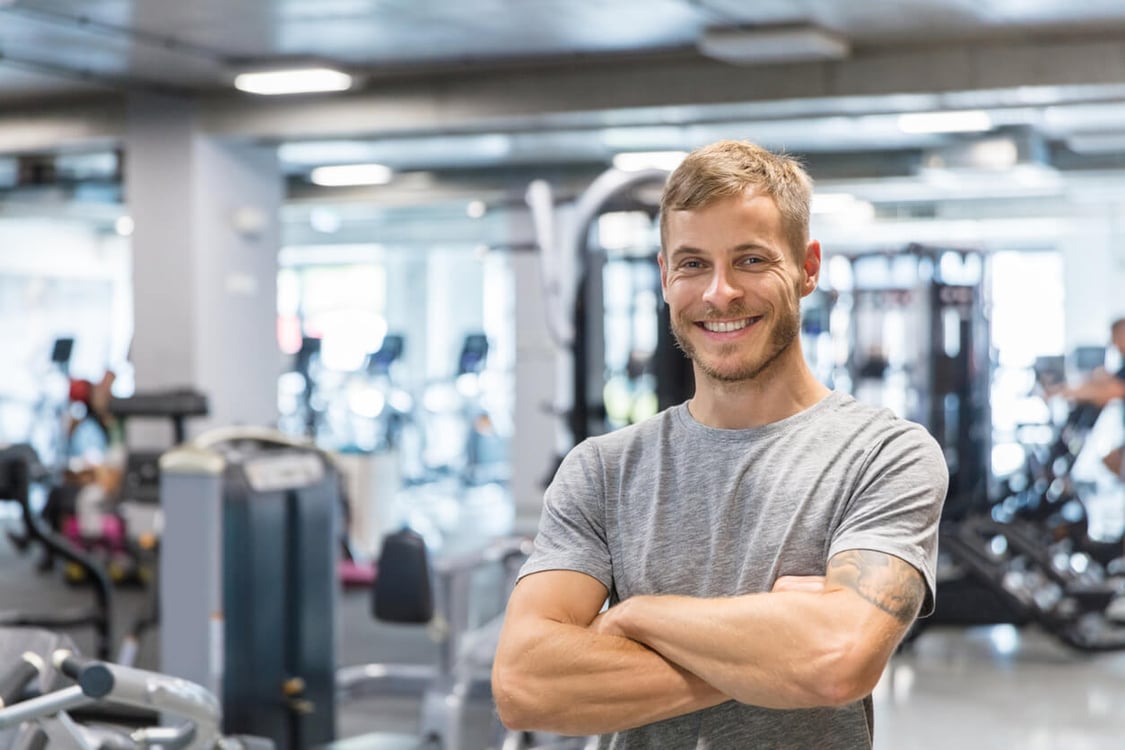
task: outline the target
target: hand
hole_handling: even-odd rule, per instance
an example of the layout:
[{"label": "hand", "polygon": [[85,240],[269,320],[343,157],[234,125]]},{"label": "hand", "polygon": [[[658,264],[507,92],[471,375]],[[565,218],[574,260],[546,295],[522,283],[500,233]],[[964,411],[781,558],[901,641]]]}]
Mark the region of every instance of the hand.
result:
[{"label": "hand", "polygon": [[775,582],[770,592],[794,592],[823,593],[825,581],[825,576],[781,576]]},{"label": "hand", "polygon": [[588,629],[598,634],[622,637],[627,637],[623,627],[623,617],[626,612],[626,602],[622,602],[598,614],[590,624]]}]

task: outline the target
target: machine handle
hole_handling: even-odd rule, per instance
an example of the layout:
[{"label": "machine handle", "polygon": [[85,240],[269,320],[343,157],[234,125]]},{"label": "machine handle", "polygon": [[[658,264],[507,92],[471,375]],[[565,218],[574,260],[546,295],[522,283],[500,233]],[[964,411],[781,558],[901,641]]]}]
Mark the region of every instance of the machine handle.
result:
[{"label": "machine handle", "polygon": [[115,682],[114,675],[108,666],[102,662],[78,656],[67,650],[61,649],[53,653],[53,662],[60,672],[78,683],[85,695],[95,699],[105,697],[113,690]]},{"label": "machine handle", "polygon": [[31,652],[25,652],[17,663],[4,673],[0,675],[0,709],[19,700],[32,680],[40,674],[46,667],[45,662],[37,655]]}]

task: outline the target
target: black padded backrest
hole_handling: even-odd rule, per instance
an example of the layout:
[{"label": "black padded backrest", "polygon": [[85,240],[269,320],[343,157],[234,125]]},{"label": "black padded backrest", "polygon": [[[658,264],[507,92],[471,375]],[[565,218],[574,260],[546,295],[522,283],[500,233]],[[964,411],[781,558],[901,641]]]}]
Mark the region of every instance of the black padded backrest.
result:
[{"label": "black padded backrest", "polygon": [[429,560],[425,543],[422,537],[412,530],[406,528],[388,535],[384,538],[378,563],[377,575],[373,589],[372,612],[376,619],[387,622],[421,624],[428,623],[434,616],[434,601]]}]

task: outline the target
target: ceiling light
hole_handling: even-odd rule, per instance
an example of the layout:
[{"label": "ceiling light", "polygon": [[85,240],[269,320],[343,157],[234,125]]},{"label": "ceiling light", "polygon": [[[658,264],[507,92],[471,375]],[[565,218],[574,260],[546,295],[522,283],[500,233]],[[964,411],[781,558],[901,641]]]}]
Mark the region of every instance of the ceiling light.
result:
[{"label": "ceiling light", "polygon": [[393,173],[391,169],[385,165],[372,163],[370,164],[357,164],[324,166],[313,169],[310,175],[311,181],[317,185],[331,187],[386,184],[391,180]]},{"label": "ceiling light", "polygon": [[697,42],[697,49],[705,56],[735,64],[761,64],[843,59],[851,52],[847,40],[830,32],[811,26],[793,25],[789,26],[771,26],[752,28],[726,28],[720,27],[707,29]]},{"label": "ceiling light", "polygon": [[614,167],[620,170],[628,172],[642,171],[648,169],[659,169],[667,171],[672,171],[680,164],[687,155],[685,151],[653,151],[651,152],[625,152],[616,154],[612,161]]},{"label": "ceiling light", "polygon": [[980,110],[961,110],[959,111],[948,111],[901,114],[898,119],[898,127],[903,133],[922,134],[970,132],[983,132],[991,129],[992,121],[987,112]]},{"label": "ceiling light", "polygon": [[235,76],[234,87],[245,92],[263,95],[277,95],[340,91],[349,89],[352,84],[351,76],[338,70],[322,67],[250,72],[243,73]]}]

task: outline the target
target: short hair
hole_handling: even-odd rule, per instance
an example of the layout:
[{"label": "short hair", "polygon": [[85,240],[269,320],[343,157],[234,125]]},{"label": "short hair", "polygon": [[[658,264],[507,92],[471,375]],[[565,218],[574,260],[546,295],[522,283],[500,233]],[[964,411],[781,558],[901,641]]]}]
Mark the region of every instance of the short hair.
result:
[{"label": "short hair", "polygon": [[808,243],[812,180],[797,159],[785,154],[776,154],[747,141],[724,140],[697,149],[687,156],[667,180],[661,202],[660,234],[662,248],[667,248],[667,225],[670,212],[702,208],[724,199],[740,194],[750,187],[773,199],[781,216],[783,233],[795,256],[799,257]]}]

